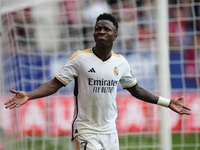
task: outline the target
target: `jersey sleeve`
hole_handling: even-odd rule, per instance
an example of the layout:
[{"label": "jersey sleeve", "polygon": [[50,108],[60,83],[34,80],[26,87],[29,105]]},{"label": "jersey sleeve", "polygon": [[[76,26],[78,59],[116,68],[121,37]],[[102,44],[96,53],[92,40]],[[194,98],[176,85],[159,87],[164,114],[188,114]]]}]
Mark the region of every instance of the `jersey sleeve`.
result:
[{"label": "jersey sleeve", "polygon": [[65,65],[64,65],[56,76],[56,77],[59,81],[65,85],[68,85],[69,82],[70,84],[71,80],[72,82],[74,78],[78,76],[78,68],[79,68],[77,56],[75,57],[71,57],[74,56],[76,52],[70,56],[67,61]]},{"label": "jersey sleeve", "polygon": [[127,61],[124,65],[124,70],[125,68],[123,76],[121,77],[120,82],[122,86],[124,89],[132,87],[136,85],[137,83],[137,79],[132,75],[130,67]]}]

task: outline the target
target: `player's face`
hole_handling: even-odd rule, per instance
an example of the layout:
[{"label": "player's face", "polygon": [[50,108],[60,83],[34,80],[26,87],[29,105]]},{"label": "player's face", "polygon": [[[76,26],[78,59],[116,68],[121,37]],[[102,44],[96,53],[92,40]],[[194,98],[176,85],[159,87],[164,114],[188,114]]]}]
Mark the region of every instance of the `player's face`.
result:
[{"label": "player's face", "polygon": [[100,20],[96,23],[95,27],[94,32],[93,34],[94,38],[95,41],[98,46],[109,46],[113,44],[113,42],[117,37],[116,29],[112,22],[111,22],[107,20]]}]

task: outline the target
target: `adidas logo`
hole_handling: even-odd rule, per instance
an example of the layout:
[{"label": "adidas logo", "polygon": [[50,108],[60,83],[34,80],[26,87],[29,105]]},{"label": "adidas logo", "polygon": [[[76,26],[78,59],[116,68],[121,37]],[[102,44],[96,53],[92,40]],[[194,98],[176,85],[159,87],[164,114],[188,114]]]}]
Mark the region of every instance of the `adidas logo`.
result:
[{"label": "adidas logo", "polygon": [[75,133],[78,133],[78,130],[76,128]]},{"label": "adidas logo", "polygon": [[92,68],[87,72],[95,73],[95,72],[94,68]]}]

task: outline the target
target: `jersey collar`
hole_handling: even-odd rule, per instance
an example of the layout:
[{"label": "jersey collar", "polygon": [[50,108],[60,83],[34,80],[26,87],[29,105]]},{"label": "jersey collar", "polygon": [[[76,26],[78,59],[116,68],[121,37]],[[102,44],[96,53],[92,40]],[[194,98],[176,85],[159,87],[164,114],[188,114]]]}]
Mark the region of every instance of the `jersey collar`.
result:
[{"label": "jersey collar", "polygon": [[104,62],[108,62],[111,58],[112,56],[112,52],[111,54],[108,58],[104,60],[105,59],[102,59],[96,55],[94,51],[94,47],[90,49],[92,50],[91,51],[94,56],[100,60]]}]

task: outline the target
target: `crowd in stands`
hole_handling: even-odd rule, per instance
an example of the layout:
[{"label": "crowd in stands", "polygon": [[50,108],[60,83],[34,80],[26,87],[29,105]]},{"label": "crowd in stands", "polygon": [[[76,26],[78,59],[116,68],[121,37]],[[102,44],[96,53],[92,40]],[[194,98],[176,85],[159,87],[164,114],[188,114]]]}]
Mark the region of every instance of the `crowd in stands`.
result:
[{"label": "crowd in stands", "polygon": [[[118,34],[118,38],[115,44],[114,49],[116,53],[121,53],[131,60],[136,60],[142,62],[140,66],[134,66],[134,62],[131,64],[133,69],[140,70],[138,76],[141,74],[147,74],[146,78],[153,79],[156,73],[157,68],[156,67],[159,62],[157,62],[156,35],[156,0],[106,0],[86,0],[82,1],[72,0],[64,0],[59,2],[53,2],[45,4],[31,8],[27,8],[11,14],[14,23],[14,27],[12,35],[15,40],[16,51],[24,51],[28,52],[35,51],[44,51],[48,53],[53,51],[64,52],[68,51],[72,52],[78,49],[83,49],[91,47],[94,45],[93,38],[93,27],[97,16],[101,13],[106,12],[114,14],[118,21],[120,26]],[[179,64],[178,69],[172,65],[171,68],[172,79],[174,75],[184,75],[184,80],[188,82],[184,86],[183,83],[175,82],[173,86],[183,87],[194,88],[200,87],[200,3],[196,0],[168,0],[169,20],[169,39],[170,57],[171,61]],[[151,86],[153,83],[149,83]]]}]

